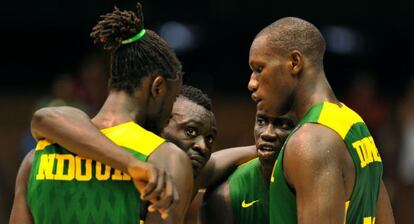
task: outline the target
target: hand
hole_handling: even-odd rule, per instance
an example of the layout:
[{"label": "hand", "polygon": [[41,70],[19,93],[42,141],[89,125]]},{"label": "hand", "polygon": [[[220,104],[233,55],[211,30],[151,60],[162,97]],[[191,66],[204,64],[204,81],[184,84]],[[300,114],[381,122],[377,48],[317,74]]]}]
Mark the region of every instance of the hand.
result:
[{"label": "hand", "polygon": [[179,196],[172,179],[167,172],[158,169],[150,163],[146,163],[136,160],[128,168],[128,172],[132,179],[135,186],[141,194],[141,199],[150,201],[151,205],[147,208],[149,212],[153,212],[158,211],[161,215],[162,219],[168,219],[170,209],[173,203],[179,201]]}]

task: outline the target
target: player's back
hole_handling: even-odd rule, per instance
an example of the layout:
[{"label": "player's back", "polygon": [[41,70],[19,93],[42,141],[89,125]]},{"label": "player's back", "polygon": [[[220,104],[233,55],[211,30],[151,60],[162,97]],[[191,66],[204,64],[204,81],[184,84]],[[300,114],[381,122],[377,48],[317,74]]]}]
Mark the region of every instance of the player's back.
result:
[{"label": "player's back", "polygon": [[[131,181],[131,177],[121,171],[95,161],[78,156],[58,145],[42,140],[37,145],[31,173],[29,178],[27,192],[27,201],[35,223],[138,223],[140,216],[140,204],[139,194]],[[142,161],[146,161],[149,156],[165,140],[148,131],[133,122],[127,122],[116,126],[102,130],[106,136]]]}]

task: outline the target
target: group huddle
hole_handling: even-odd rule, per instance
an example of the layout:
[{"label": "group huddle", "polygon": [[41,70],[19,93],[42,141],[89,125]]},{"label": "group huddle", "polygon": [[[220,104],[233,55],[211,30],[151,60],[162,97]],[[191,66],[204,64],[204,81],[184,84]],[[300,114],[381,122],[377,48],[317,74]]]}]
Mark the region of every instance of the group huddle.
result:
[{"label": "group huddle", "polygon": [[14,203],[9,223],[183,223],[192,201],[200,189],[207,189],[202,204],[198,211],[198,223],[269,223],[273,224],[306,223],[326,223],[371,224],[394,223],[391,205],[382,179],[383,169],[381,157],[368,128],[360,116],[337,99],[326,78],[323,65],[326,41],[314,25],[300,18],[290,17],[281,18],[260,31],[253,40],[249,54],[249,65],[252,71],[248,85],[252,100],[257,104],[254,131],[255,145],[222,149],[212,154],[214,142],[218,132],[212,104],[208,96],[195,87],[183,85],[181,63],[166,42],[154,32],[144,28],[142,8],[138,2],[137,12],[122,11],[115,7],[114,11],[103,15],[91,34],[93,41],[111,53],[110,67],[109,94],[97,116],[91,118],[82,111],[72,107],[41,108],[33,116],[31,126],[33,135],[38,141],[37,146],[24,159],[17,175]]}]

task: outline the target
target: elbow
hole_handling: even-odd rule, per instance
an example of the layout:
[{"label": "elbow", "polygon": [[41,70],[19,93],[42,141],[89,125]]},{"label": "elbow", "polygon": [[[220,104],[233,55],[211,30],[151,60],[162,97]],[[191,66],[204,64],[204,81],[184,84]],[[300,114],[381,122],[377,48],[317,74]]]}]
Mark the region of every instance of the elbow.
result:
[{"label": "elbow", "polygon": [[59,115],[57,111],[54,108],[50,107],[48,108],[42,108],[36,111],[33,116],[31,122],[31,128],[33,133],[40,132],[46,127],[48,123],[53,123],[53,119],[54,120],[58,119]]}]

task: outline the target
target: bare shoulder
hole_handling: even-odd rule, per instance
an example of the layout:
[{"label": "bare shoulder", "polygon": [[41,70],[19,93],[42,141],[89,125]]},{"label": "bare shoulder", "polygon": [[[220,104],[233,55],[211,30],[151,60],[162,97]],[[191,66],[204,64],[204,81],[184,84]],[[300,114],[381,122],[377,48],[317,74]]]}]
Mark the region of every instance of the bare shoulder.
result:
[{"label": "bare shoulder", "polygon": [[164,142],[156,148],[152,154],[150,156],[148,161],[152,162],[159,161],[167,160],[171,161],[172,160],[178,162],[190,163],[190,161],[187,155],[184,151],[174,144],[170,142]]},{"label": "bare shoulder", "polygon": [[27,153],[24,159],[21,164],[20,170],[28,175],[30,173],[31,169],[34,159],[35,150],[33,149]]},{"label": "bare shoulder", "polygon": [[313,161],[317,161],[321,159],[327,158],[334,157],[346,147],[342,139],[336,132],[329,128],[325,126],[318,124],[311,123],[307,123],[297,130],[292,136],[287,143],[286,148],[285,156],[292,155],[300,159],[304,159]]},{"label": "bare shoulder", "polygon": [[319,124],[307,123],[295,132],[288,141],[286,147],[284,154],[284,168],[287,179],[291,179],[292,176],[297,176],[309,174],[313,174],[324,171],[327,167],[331,170],[341,171],[339,167],[347,151],[346,146],[342,139],[336,132],[329,128]]}]

